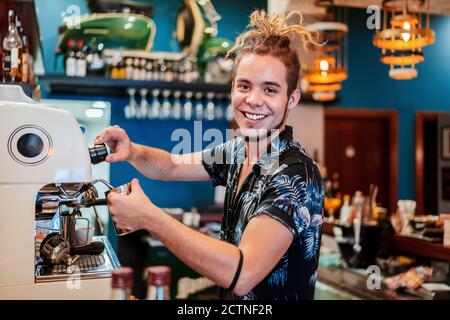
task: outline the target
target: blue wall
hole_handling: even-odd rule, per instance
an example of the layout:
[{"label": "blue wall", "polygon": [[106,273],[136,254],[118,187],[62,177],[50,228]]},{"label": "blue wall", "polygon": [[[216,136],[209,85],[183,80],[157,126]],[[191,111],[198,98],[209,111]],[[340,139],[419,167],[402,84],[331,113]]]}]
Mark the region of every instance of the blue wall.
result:
[{"label": "blue wall", "polygon": [[414,153],[415,143],[415,135],[414,128],[415,112],[419,110],[443,110],[450,111],[450,64],[448,60],[450,56],[450,16],[432,16],[431,27],[436,32],[436,42],[423,50],[425,61],[417,65],[418,73],[418,79],[399,81],[388,78],[389,66],[383,64],[379,61],[381,53],[379,49],[373,46],[371,42],[374,32],[366,28],[366,20],[368,16],[364,10],[358,9],[349,9],[349,51],[348,55],[349,67],[349,79],[343,83],[340,101],[333,105],[349,108],[388,108],[397,110],[399,117],[398,135],[399,139],[399,179],[398,194],[400,198],[415,198],[415,157]]}]

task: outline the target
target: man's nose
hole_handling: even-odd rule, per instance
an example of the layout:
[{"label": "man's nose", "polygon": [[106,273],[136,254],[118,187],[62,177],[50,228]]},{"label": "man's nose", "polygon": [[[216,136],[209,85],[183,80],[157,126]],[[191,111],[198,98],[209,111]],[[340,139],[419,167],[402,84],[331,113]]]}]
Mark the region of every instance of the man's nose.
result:
[{"label": "man's nose", "polygon": [[263,103],[262,94],[260,91],[260,90],[255,89],[248,92],[248,93],[246,97],[246,102],[251,106],[261,106]]}]

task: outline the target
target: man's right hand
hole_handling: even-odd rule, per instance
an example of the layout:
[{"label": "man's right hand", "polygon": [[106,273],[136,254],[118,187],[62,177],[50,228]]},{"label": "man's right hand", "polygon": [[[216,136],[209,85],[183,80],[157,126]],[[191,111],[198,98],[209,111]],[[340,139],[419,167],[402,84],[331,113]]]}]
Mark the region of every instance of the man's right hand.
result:
[{"label": "man's right hand", "polygon": [[115,162],[127,161],[131,157],[132,149],[132,143],[124,129],[120,128],[117,124],[106,128],[99,132],[96,137],[94,141],[95,144],[106,143],[113,152],[106,157],[106,162],[110,163]]}]

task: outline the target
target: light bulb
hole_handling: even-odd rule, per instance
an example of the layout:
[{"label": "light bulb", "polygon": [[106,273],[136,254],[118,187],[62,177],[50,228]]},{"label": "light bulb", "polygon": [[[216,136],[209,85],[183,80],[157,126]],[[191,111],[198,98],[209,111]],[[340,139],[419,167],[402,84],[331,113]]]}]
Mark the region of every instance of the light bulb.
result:
[{"label": "light bulb", "polygon": [[[403,32],[402,31],[401,36],[404,42],[408,42],[409,41],[411,37],[411,33],[409,32]],[[405,21],[402,26],[403,30],[410,31],[411,29],[411,24],[407,21]]]},{"label": "light bulb", "polygon": [[328,71],[329,69],[329,64],[327,60],[324,59],[320,61],[320,70],[323,71]]}]

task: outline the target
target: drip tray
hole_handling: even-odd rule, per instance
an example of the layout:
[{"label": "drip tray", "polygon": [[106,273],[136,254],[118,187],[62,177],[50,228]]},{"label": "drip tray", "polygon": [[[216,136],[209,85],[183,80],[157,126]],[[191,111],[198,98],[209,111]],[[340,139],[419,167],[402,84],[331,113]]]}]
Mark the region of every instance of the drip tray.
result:
[{"label": "drip tray", "polygon": [[69,277],[80,276],[80,279],[93,279],[97,278],[110,277],[112,271],[117,269],[121,266],[119,261],[106,236],[95,236],[92,241],[100,241],[104,243],[105,249],[101,255],[81,255],[71,266],[63,265],[55,265],[55,266],[43,264],[40,262],[37,263],[35,269],[35,282],[44,282],[64,280],[68,279]]}]

